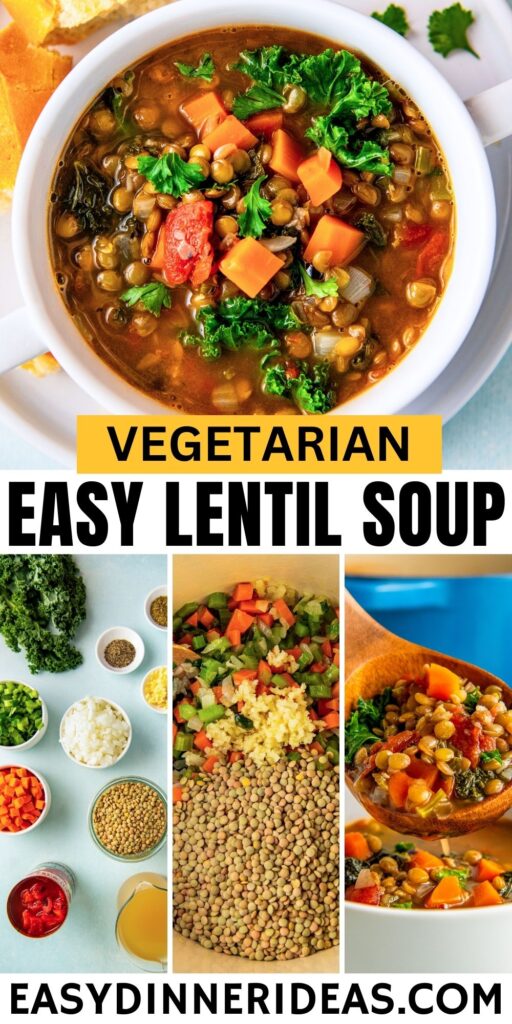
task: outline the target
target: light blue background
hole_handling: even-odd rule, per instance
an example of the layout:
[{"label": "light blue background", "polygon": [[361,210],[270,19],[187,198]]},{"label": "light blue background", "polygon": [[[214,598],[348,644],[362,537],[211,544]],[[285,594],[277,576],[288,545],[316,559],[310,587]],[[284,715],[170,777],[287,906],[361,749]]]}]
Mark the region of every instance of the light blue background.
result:
[{"label": "light blue background", "polygon": [[[149,591],[166,582],[166,558],[157,556],[114,556],[90,555],[76,558],[87,585],[87,618],[77,635],[77,645],[84,655],[84,665],[70,673],[29,676],[23,655],[10,652],[0,637],[0,678],[31,682],[41,693],[49,709],[49,727],[41,743],[18,758],[20,762],[41,771],[51,787],[52,801],[47,818],[32,834],[11,838],[0,835],[0,971],[12,973],[37,970],[41,974],[52,972],[127,972],[135,970],[114,942],[117,891],[124,880],[142,869],[166,874],[166,845],[157,855],[137,864],[125,864],[107,857],[94,844],[88,832],[88,808],[93,797],[107,781],[125,775],[142,775],[166,788],[166,717],[146,707],[139,691],[142,677],[152,667],[166,662],[166,632],[153,628],[144,615],[144,602]],[[126,710],[132,725],[133,737],[130,749],[117,767],[94,771],[74,765],[58,746],[59,721],[70,704],[87,694],[112,698]],[[37,941],[22,937],[10,926],[4,910],[6,898],[13,885],[41,862],[53,860],[63,862],[72,868],[77,878],[77,887],[66,924],[54,935]],[[141,668],[127,675],[114,675],[101,667],[95,657],[95,643],[102,630],[113,625],[128,625],[139,632],[147,647]],[[0,763],[5,763],[5,757],[0,753]]]}]

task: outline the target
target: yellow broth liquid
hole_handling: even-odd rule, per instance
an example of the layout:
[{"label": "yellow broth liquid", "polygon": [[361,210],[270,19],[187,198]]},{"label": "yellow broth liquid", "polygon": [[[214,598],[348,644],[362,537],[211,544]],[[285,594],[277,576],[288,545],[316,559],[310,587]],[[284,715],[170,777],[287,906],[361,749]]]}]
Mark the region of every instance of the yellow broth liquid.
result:
[{"label": "yellow broth liquid", "polygon": [[167,893],[159,888],[148,887],[135,892],[132,898],[121,912],[117,927],[119,941],[128,953],[146,962],[165,963],[167,956]]},{"label": "yellow broth liquid", "polygon": [[[298,414],[299,410],[290,400],[266,394],[261,388],[262,374],[259,365],[263,353],[246,346],[236,352],[224,351],[220,359],[206,362],[195,347],[183,347],[179,335],[184,329],[198,332],[190,302],[193,292],[185,285],[173,289],[172,308],[162,313],[156,330],[144,338],[128,327],[108,324],[109,312],[120,296],[105,293],[97,284],[98,265],[86,270],[79,266],[81,249],[95,245],[94,237],[84,234],[66,241],[54,231],[61,209],[56,201],[50,205],[50,249],[58,285],[75,324],[98,355],[129,383],[173,409],[202,414],[235,413]],[[128,115],[143,102],[158,102],[160,121],[152,130],[132,129],[138,140],[159,139],[169,143],[194,130],[180,112],[181,103],[200,92],[214,89],[220,94],[245,92],[252,80],[230,66],[238,60],[240,51],[278,43],[292,51],[315,54],[334,44],[330,40],[290,29],[242,27],[213,30],[182,39],[154,53],[134,67],[134,90],[127,107]],[[360,315],[370,321],[369,335],[376,341],[369,365],[358,372],[346,361],[342,372],[333,369],[333,380],[339,404],[344,402],[385,375],[418,340],[433,316],[444,289],[452,260],[449,254],[436,277],[438,299],[426,309],[412,308],[405,299],[406,284],[414,278],[418,249],[393,246],[393,224],[389,223],[389,245],[384,249],[367,245],[351,263],[369,271],[379,281],[374,294],[365,302]],[[110,140],[95,139],[86,128],[92,104],[68,141],[55,178],[53,199],[73,161],[86,159],[104,174],[104,158],[126,150],[126,136],[114,135]],[[414,205],[416,217],[428,225],[431,220],[433,177],[416,176],[401,203],[390,201],[380,180],[381,199],[375,211],[380,218],[401,208],[405,219],[407,206]],[[177,59],[196,66],[205,50],[213,54],[217,73],[212,83],[182,77],[173,64]],[[121,237],[121,271],[134,257],[140,238],[130,232],[128,216],[115,219],[112,234]],[[309,104],[304,111],[285,115],[284,128],[313,151],[315,146],[303,136],[317,110]],[[404,120],[401,104],[406,98],[377,68],[363,60],[364,68],[391,88],[399,123]],[[211,400],[215,386],[228,382],[235,383],[236,397],[229,407],[221,408]],[[321,312],[315,299],[306,303],[308,326],[328,327],[334,324],[329,313]],[[429,127],[424,124],[424,134],[415,136],[415,146],[425,142],[433,148],[436,172],[446,174],[442,156]],[[374,209],[358,201],[350,210],[349,220]],[[155,68],[163,67],[171,79],[163,84],[152,77]],[[206,282],[216,300],[223,297],[220,281]],[[271,296],[278,301],[294,301],[293,291]],[[344,213],[324,203],[324,212]],[[112,193],[119,182],[118,171],[112,180]],[[220,207],[219,214],[233,213]],[[453,231],[453,212],[448,230]],[[300,206],[307,200],[303,191]]]}]

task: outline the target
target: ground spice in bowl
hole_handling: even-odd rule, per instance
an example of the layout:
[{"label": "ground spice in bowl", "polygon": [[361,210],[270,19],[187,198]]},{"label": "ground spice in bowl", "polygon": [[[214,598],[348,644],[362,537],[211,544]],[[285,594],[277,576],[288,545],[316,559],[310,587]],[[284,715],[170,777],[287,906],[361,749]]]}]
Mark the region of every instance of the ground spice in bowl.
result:
[{"label": "ground spice in bowl", "polygon": [[150,608],[150,615],[156,624],[162,627],[167,627],[168,623],[168,600],[166,595],[157,596],[151,603]]},{"label": "ground spice in bowl", "polygon": [[167,823],[167,811],[164,797],[154,786],[145,780],[134,778],[125,778],[110,784],[100,792],[93,805],[90,822],[94,837],[100,846],[107,852],[120,859],[143,859],[151,854],[165,835]]},{"label": "ground spice in bowl", "polygon": [[131,642],[125,639],[114,639],[108,643],[104,650],[104,657],[106,662],[113,668],[124,668],[129,666],[133,661],[136,655],[136,648]]}]

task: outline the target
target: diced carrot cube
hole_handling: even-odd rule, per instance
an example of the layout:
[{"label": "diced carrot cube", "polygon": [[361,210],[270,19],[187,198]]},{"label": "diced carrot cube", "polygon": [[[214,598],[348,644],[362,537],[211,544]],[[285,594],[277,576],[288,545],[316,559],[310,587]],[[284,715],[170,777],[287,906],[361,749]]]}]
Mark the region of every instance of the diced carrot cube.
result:
[{"label": "diced carrot cube", "polygon": [[291,182],[298,183],[300,180],[298,174],[298,168],[304,160],[304,152],[300,144],[284,130],[280,128],[272,135],[272,144],[273,150],[269,165],[275,173],[282,176]]},{"label": "diced carrot cube", "polygon": [[282,127],[284,119],[284,112],[279,108],[278,110],[271,110],[254,115],[244,122],[246,126],[249,130],[257,135],[262,135],[268,140],[270,140],[274,132]]},{"label": "diced carrot cube", "polygon": [[475,886],[472,893],[473,905],[475,907],[481,907],[498,905],[504,902],[502,898],[494,887],[491,882],[486,880],[480,883]]},{"label": "diced carrot cube", "polygon": [[232,114],[224,118],[217,126],[214,130],[203,136],[202,140],[204,144],[213,152],[221,146],[232,144],[238,149],[248,150],[254,147],[258,141],[257,137],[239,120]]},{"label": "diced carrot cube", "polygon": [[439,773],[435,764],[431,765],[424,762],[419,758],[412,758],[410,764],[407,769],[407,773],[412,779],[423,779],[429,789],[433,789]]},{"label": "diced carrot cube", "polygon": [[182,112],[194,127],[196,131],[200,136],[204,133],[209,133],[228,116],[224,106],[220,98],[214,91],[201,93],[182,104]]},{"label": "diced carrot cube", "polygon": [[427,695],[433,697],[437,700],[449,700],[453,694],[458,693],[461,688],[461,679],[455,673],[443,666],[436,664],[430,664],[427,668]]},{"label": "diced carrot cube", "polygon": [[405,806],[407,799],[408,791],[413,781],[404,771],[397,771],[390,776],[388,787],[389,796],[394,806],[401,809]]},{"label": "diced carrot cube", "polygon": [[234,244],[220,263],[220,268],[223,274],[251,298],[255,297],[275,274],[282,269],[282,261],[258,241],[251,237],[247,237]]},{"label": "diced carrot cube", "polygon": [[321,147],[317,152],[301,163],[297,169],[297,175],[305,188],[314,206],[320,206],[332,196],[339,191],[342,185],[342,171],[333,156],[325,147]]},{"label": "diced carrot cube", "polygon": [[364,233],[341,219],[326,213],[319,220],[306,248],[304,255],[306,262],[311,263],[316,253],[321,252],[331,252],[329,266],[342,266],[350,261],[360,248],[365,238]]},{"label": "diced carrot cube", "polygon": [[416,851],[411,858],[411,864],[415,867],[419,867],[428,870],[431,868],[439,867],[443,867],[443,863],[442,859],[433,854],[429,851],[421,849]]},{"label": "diced carrot cube", "polygon": [[503,873],[505,869],[503,865],[486,858],[482,858],[477,864],[476,878],[478,882],[489,881]]},{"label": "diced carrot cube", "polygon": [[345,856],[355,858],[363,861],[368,859],[371,855],[371,851],[365,836],[360,832],[355,831],[345,833]]},{"label": "diced carrot cube", "polygon": [[432,909],[459,905],[467,900],[469,893],[463,889],[459,880],[456,876],[446,876],[439,882],[429,896],[426,902],[426,907]]},{"label": "diced carrot cube", "polygon": [[253,596],[253,587],[252,583],[238,583],[233,592],[233,600],[237,603],[244,601],[250,601]]}]

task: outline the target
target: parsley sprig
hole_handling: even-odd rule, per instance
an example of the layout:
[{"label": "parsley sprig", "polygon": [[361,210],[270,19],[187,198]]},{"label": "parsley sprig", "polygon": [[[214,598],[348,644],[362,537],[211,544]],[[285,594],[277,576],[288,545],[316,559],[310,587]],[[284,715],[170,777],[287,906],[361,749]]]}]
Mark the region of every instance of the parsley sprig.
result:
[{"label": "parsley sprig", "polygon": [[304,284],[306,295],[320,297],[332,296],[338,294],[338,285],[336,279],[332,277],[325,280],[315,280],[309,275],[303,265],[299,263],[299,270]]},{"label": "parsley sprig", "polygon": [[262,174],[254,182],[246,194],[243,199],[245,209],[238,219],[239,228],[239,232],[242,237],[250,236],[256,238],[260,238],[265,229],[266,221],[270,218],[272,210],[270,201],[265,197],[261,195],[260,189],[267,176]]},{"label": "parsley sprig", "polygon": [[188,78],[201,79],[211,82],[215,73],[215,67],[214,62],[210,53],[204,52],[197,66],[192,65],[184,62],[175,61],[175,65],[178,69],[181,75]]},{"label": "parsley sprig", "polygon": [[373,12],[372,17],[396,32],[404,37],[409,30],[409,26],[406,12],[403,7],[390,3],[383,13]]},{"label": "parsley sprig", "polygon": [[121,298],[130,308],[140,302],[144,309],[153,315],[159,317],[163,308],[170,308],[172,303],[170,288],[162,282],[155,281],[144,285],[130,288],[121,295]]},{"label": "parsley sprig", "polygon": [[206,177],[199,164],[187,163],[175,152],[170,152],[159,157],[143,156],[138,157],[138,171],[145,176],[147,180],[152,182],[159,193],[169,194],[176,198],[180,198],[183,194],[193,190],[204,184]]},{"label": "parsley sprig", "polygon": [[456,3],[451,6],[440,11],[435,11],[431,14],[428,25],[429,39],[435,51],[446,58],[452,51],[460,49],[468,52],[479,60],[479,55],[471,46],[466,33],[475,20],[473,12],[462,7],[460,3]]}]

